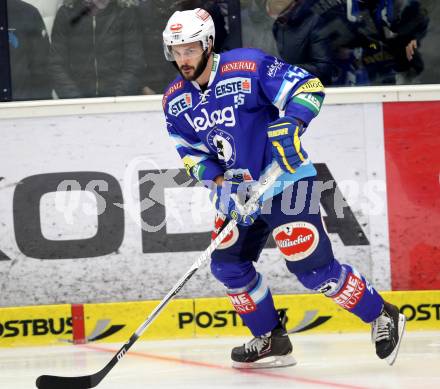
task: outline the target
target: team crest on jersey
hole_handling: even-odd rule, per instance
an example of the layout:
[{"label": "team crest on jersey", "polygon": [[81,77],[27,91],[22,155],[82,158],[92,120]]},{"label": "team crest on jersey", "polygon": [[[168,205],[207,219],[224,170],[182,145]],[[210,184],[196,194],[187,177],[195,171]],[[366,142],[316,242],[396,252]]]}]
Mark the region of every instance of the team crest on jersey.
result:
[{"label": "team crest on jersey", "polygon": [[208,143],[213,150],[216,153],[219,160],[224,166],[229,167],[233,165],[236,159],[236,154],[235,143],[233,137],[228,133],[222,130],[214,129],[209,133],[207,137]]},{"label": "team crest on jersey", "polygon": [[280,226],[274,229],[273,236],[277,246],[287,261],[296,261],[304,259],[314,252],[319,242],[319,232],[313,224],[306,222],[292,222]]},{"label": "team crest on jersey", "polygon": [[255,61],[234,61],[232,62],[228,62],[222,65],[220,70],[221,74],[237,71],[245,71],[256,72],[257,70],[257,65]]},{"label": "team crest on jersey", "polygon": [[190,93],[183,93],[175,98],[169,102],[168,109],[168,113],[171,115],[176,117],[181,113],[192,107],[192,97]]},{"label": "team crest on jersey", "polygon": [[215,94],[216,98],[218,98],[234,94],[241,93],[251,93],[251,79],[249,78],[234,77],[229,79],[223,80],[218,83],[215,88]]}]

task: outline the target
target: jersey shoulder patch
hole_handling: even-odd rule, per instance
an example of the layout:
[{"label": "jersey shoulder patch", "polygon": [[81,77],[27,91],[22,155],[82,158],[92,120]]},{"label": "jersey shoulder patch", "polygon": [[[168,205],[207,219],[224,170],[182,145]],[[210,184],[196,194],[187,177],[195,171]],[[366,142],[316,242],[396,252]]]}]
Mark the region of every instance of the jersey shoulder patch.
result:
[{"label": "jersey shoulder patch", "polygon": [[264,52],[258,49],[237,48],[239,49],[234,49],[222,54],[221,59],[219,70],[221,76],[226,76],[230,74],[237,73],[245,73],[250,74],[258,72],[258,68],[261,61],[264,57]]},{"label": "jersey shoulder patch", "polygon": [[167,102],[171,96],[175,94],[178,91],[183,89],[185,83],[183,79],[179,76],[167,87],[164,93],[162,101],[162,104],[164,111],[166,106]]},{"label": "jersey shoulder patch", "polygon": [[324,87],[320,80],[317,78],[313,78],[308,80],[304,83],[296,90],[294,94],[295,96],[301,93],[307,93],[322,92],[324,91]]}]

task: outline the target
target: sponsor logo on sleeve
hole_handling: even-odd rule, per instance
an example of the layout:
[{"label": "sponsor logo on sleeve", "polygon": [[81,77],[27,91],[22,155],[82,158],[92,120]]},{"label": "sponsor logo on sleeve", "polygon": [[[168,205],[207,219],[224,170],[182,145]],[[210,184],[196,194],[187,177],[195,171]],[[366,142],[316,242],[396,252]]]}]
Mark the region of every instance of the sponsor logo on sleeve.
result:
[{"label": "sponsor logo on sleeve", "polygon": [[221,74],[223,74],[231,72],[241,71],[256,72],[257,70],[257,65],[255,61],[235,61],[231,62],[228,62],[222,65],[220,70]]},{"label": "sponsor logo on sleeve", "polygon": [[301,93],[301,94],[294,96],[293,101],[299,104],[304,106],[309,109],[316,114],[320,111],[322,103],[322,97],[318,95],[319,96],[315,96],[311,93]]},{"label": "sponsor logo on sleeve", "polygon": [[304,222],[294,222],[285,224],[274,229],[273,234],[274,239],[278,248],[287,261],[298,261],[306,258],[314,252],[319,242],[319,233],[315,226],[310,223]]},{"label": "sponsor logo on sleeve", "polygon": [[279,70],[284,66],[284,63],[275,58],[273,63],[269,66],[268,67],[267,75],[272,78],[274,78]]},{"label": "sponsor logo on sleeve", "polygon": [[162,100],[162,103],[164,110],[168,97],[178,90],[180,90],[183,86],[183,82],[182,80],[173,84],[165,93]]},{"label": "sponsor logo on sleeve", "polygon": [[298,88],[295,92],[294,95],[296,95],[303,92],[308,93],[317,92],[321,92],[324,90],[324,86],[318,78],[314,78],[309,80]]},{"label": "sponsor logo on sleeve", "polygon": [[241,93],[247,93],[245,94],[251,93],[251,78],[246,78],[236,77],[220,81],[215,88],[215,94],[216,98],[218,98],[234,94]]},{"label": "sponsor logo on sleeve", "polygon": [[169,102],[168,109],[168,113],[171,115],[176,117],[181,113],[192,107],[192,97],[190,93],[185,93],[178,96]]}]

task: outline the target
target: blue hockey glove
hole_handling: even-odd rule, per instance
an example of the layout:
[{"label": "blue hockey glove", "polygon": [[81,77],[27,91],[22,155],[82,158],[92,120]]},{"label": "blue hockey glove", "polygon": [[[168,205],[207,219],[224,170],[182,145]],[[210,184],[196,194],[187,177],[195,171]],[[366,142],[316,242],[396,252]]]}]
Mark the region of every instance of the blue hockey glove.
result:
[{"label": "blue hockey glove", "polygon": [[303,132],[303,127],[297,119],[287,116],[275,121],[269,124],[267,132],[269,140],[272,144],[272,151],[275,158],[278,162],[281,168],[286,171],[291,173],[295,173],[296,169],[309,157],[301,145],[300,136]]},{"label": "blue hockey glove", "polygon": [[218,211],[231,219],[235,219],[239,225],[248,226],[254,222],[261,212],[261,202],[258,202],[249,212],[245,212],[244,207],[245,202],[247,201],[251,194],[252,187],[255,183],[255,181],[251,181],[247,182],[243,181],[242,175],[231,177],[224,176],[226,177],[221,186],[219,185],[211,191],[210,198]]}]

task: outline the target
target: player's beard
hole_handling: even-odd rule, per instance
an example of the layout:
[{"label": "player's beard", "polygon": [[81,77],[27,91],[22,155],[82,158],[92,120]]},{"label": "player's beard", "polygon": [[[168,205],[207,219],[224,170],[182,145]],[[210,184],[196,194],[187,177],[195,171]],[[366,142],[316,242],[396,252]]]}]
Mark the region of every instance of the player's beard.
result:
[{"label": "player's beard", "polygon": [[202,55],[202,57],[196,67],[195,67],[193,75],[189,76],[187,76],[182,72],[181,67],[178,69],[181,75],[185,80],[190,81],[194,81],[198,79],[205,69],[207,65],[209,59],[210,53],[208,50],[205,50]]}]

